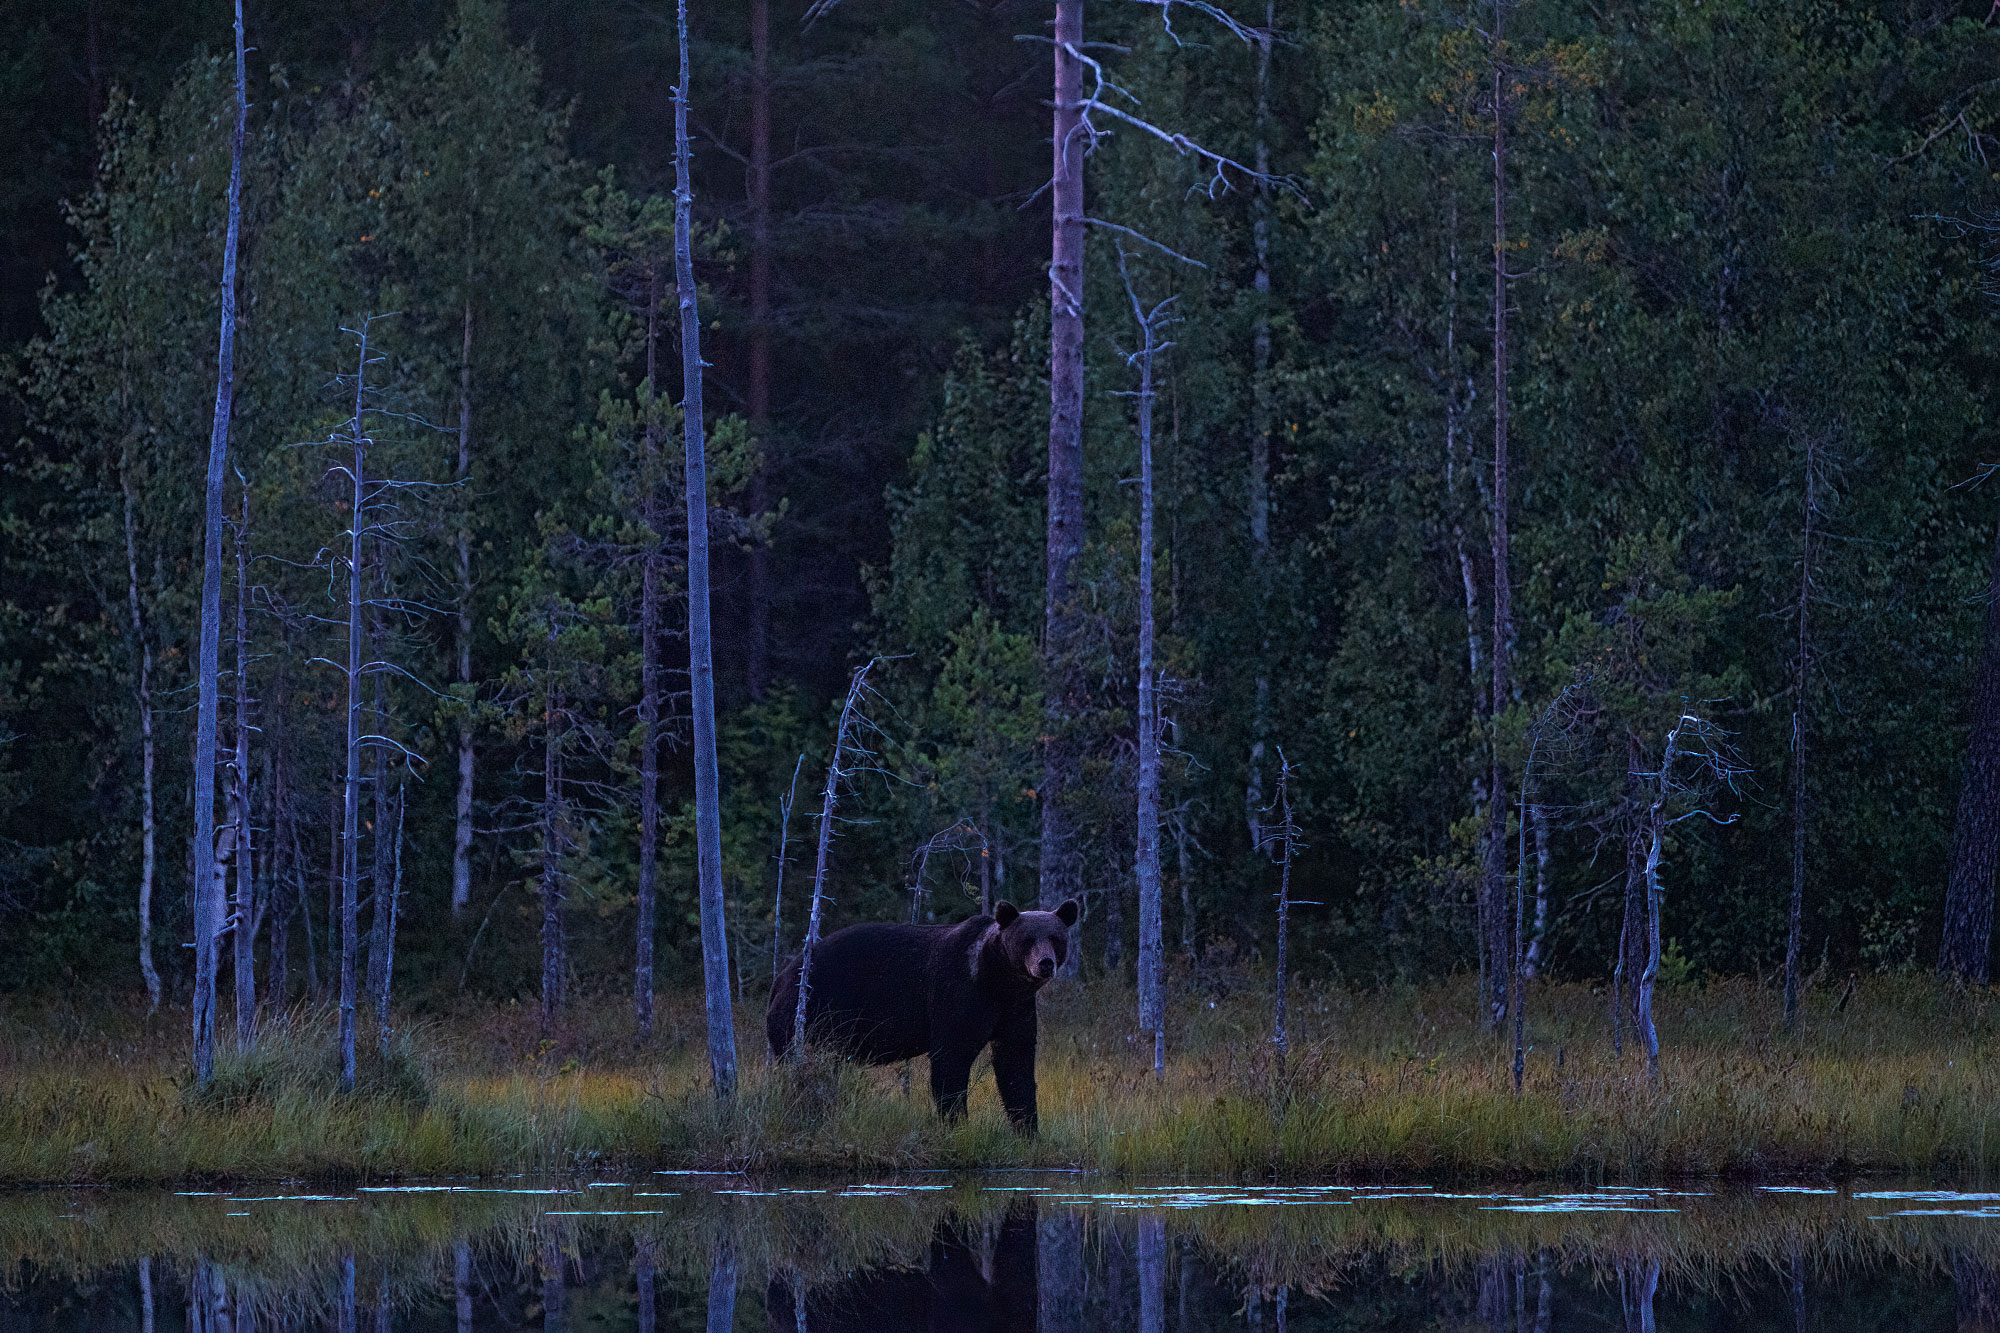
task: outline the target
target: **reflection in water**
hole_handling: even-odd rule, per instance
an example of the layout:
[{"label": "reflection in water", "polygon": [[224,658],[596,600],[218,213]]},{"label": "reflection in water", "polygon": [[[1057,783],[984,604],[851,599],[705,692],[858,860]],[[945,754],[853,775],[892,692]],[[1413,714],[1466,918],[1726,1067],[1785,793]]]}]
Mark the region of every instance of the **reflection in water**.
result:
[{"label": "reflection in water", "polygon": [[729,1333],[740,1326],[780,1333],[1188,1333],[1208,1329],[1553,1333],[1558,1330],[1854,1329],[1861,1333],[2000,1333],[2000,1214],[1993,1198],[1932,1190],[1796,1191],[1541,1190],[1482,1194],[1420,1187],[1105,1187],[1087,1177],[1010,1186],[926,1176],[883,1183],[615,1182],[527,1185],[458,1184],[308,1196],[51,1194],[0,1196],[0,1333],[81,1329],[100,1333],[436,1333],[492,1329]]}]

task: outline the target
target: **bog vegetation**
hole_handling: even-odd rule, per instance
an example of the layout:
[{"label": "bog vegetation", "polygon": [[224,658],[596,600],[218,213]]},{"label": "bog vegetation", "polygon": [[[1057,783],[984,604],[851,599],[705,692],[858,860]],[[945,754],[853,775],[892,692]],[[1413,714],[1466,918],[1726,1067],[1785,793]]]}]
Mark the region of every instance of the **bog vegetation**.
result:
[{"label": "bog vegetation", "polygon": [[[2000,602],[1994,603],[1993,251],[1997,32],[1980,4],[1285,1],[1228,21],[1201,5],[1058,2],[1052,53],[1035,9],[886,3],[697,5],[689,35],[633,12],[469,0],[318,24],[251,2],[242,83],[221,5],[105,5],[37,29],[19,104],[58,129],[19,149],[35,299],[10,290],[0,455],[0,982],[12,1035],[0,1178],[514,1169],[580,1160],[1079,1161],[1114,1169],[1560,1171],[1986,1166],[1984,994],[1929,987],[1918,974],[1986,981],[2000,840]],[[732,991],[750,1010],[810,920],[953,919],[992,902],[1086,902],[1044,1070],[1045,1141],[937,1126],[865,1073],[747,1074],[736,1105],[709,1105],[676,1033],[653,1034],[654,998],[708,981],[711,1078],[726,1088]],[[41,1007],[73,992],[130,998],[123,1037],[54,1047]],[[1299,988],[1276,1046],[1268,988],[1207,1003],[1190,979],[1229,957]],[[172,1085],[187,1005],[226,1017],[212,1082]],[[379,1041],[323,1087],[328,1008]],[[1120,1018],[1138,985],[1155,1085],[1129,1079]],[[84,105],[37,73],[72,38],[91,52]],[[669,74],[683,50],[683,204],[677,226]],[[238,235],[230,355],[217,358],[224,237]]]},{"label": "bog vegetation", "polygon": [[1522,1093],[1513,1093],[1510,1059],[1483,1030],[1470,984],[1375,993],[1312,990],[1294,997],[1291,1056],[1280,1074],[1267,1044],[1245,1038],[1268,1022],[1268,997],[1242,973],[1217,968],[1191,981],[1169,1015],[1177,1041],[1163,1081],[1151,1074],[1151,1048],[1132,1020],[1132,991],[1106,983],[1064,996],[1045,1017],[1040,1075],[1041,1137],[1024,1141],[1008,1127],[982,1064],[966,1123],[948,1126],[932,1114],[923,1068],[870,1070],[829,1060],[781,1067],[746,1059],[738,1098],[719,1102],[709,1089],[700,1006],[678,1003],[659,1014],[661,1051],[635,1055],[622,1008],[577,1005],[555,1036],[538,1039],[516,1009],[438,1020],[398,1038],[385,1058],[364,1042],[356,1094],[341,1096],[327,1015],[304,1010],[268,1027],[254,1053],[220,1052],[215,1082],[196,1087],[175,1039],[181,1018],[9,1008],[0,1065],[0,1184],[151,1183],[295,1178],[322,1181],[658,1168],[762,1172],[1015,1166],[1074,1167],[1125,1176],[1297,1180],[1560,1178],[1614,1184],[1711,1175],[1832,1179],[1883,1172],[1975,1178],[2000,1167],[2000,1069],[1991,1052],[2000,1005],[1927,982],[1872,981],[1845,998],[1833,987],[1808,991],[1806,1037],[1788,1034],[1760,988],[1733,981],[1673,986],[1662,994],[1663,1072],[1655,1082],[1631,1041],[1614,1048],[1604,991],[1569,983],[1530,993],[1533,1046]]}]

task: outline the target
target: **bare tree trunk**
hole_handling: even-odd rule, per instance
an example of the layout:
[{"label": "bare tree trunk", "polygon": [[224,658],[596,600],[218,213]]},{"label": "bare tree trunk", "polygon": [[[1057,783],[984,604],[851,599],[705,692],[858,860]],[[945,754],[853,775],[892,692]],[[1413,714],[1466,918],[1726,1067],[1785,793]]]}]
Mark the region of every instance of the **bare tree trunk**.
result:
[{"label": "bare tree trunk", "polygon": [[[772,948],[772,976],[774,986],[782,964],[782,946],[783,936],[782,921],[783,881],[788,859],[788,841],[789,817],[794,801],[797,779],[805,757],[802,752],[795,763],[795,768],[780,810],[780,844],[776,858],[776,887],[774,897]],[[988,910],[982,906],[982,913]]]},{"label": "bare tree trunk", "polygon": [[1667,816],[1666,808],[1682,727],[1677,723],[1665,740],[1657,781],[1646,818],[1648,840],[1643,873],[1645,896],[1644,931],[1645,963],[1635,986],[1635,1031],[1647,1056],[1649,1075],[1656,1079],[1659,1074],[1659,1045],[1653,1013],[1653,1000],[1661,959],[1660,905],[1661,895],[1659,874]]},{"label": "bare tree trunk", "polygon": [[649,267],[646,325],[646,374],[648,393],[642,441],[642,511],[647,547],[643,558],[640,617],[641,695],[639,713],[642,749],[640,767],[640,824],[636,901],[634,989],[635,1029],[639,1044],[651,1042],[654,1005],[655,894],[658,822],[660,680],[659,641],[662,606],[661,569],[664,517],[658,501],[658,445],[654,404],[659,392],[657,369],[659,294],[658,274]]},{"label": "bare tree trunk", "polygon": [[[1272,398],[1270,379],[1271,335],[1268,304],[1271,292],[1268,189],[1260,179],[1254,195],[1252,232],[1255,266],[1252,285],[1258,305],[1252,328],[1252,406],[1250,463],[1247,484],[1256,623],[1259,651],[1254,687],[1250,753],[1245,791],[1245,814],[1253,847],[1262,839],[1260,817],[1265,805],[1261,780],[1268,737],[1270,701],[1270,663],[1269,604],[1271,593],[1271,552],[1269,535]],[[1267,0],[1265,27],[1257,36],[1255,131],[1255,166],[1260,178],[1269,173],[1268,122],[1269,71],[1275,15],[1273,0]]]},{"label": "bare tree trunk", "polygon": [[[267,962],[265,1005],[281,1013],[287,1003],[289,990],[289,919],[302,900],[293,877],[298,867],[297,831],[291,814],[286,749],[289,739],[287,731],[274,729],[265,748],[266,780],[272,832],[271,849],[266,870],[268,913],[271,922]],[[275,721],[283,718],[284,674],[281,666],[271,695],[280,702],[280,709],[272,714]]]},{"label": "bare tree trunk", "polygon": [[[752,437],[768,457],[772,339],[771,318],[771,143],[770,0],[750,0],[751,73],[750,86],[750,321],[749,378],[746,406]],[[770,556],[767,543],[759,539],[750,546],[746,673],[750,699],[761,699],[768,683],[771,586]],[[752,514],[762,514],[769,506],[768,461],[761,460],[751,475],[748,501]]]},{"label": "bare tree trunk", "polygon": [[221,610],[221,543],[229,432],[233,408],[237,267],[241,212],[242,160],[247,118],[247,103],[242,0],[235,0],[235,110],[222,275],[216,394],[206,470],[202,582],[197,673],[197,713],[192,801],[194,817],[192,885],[196,952],[196,979],[192,1018],[195,1074],[198,1085],[207,1086],[213,1077],[219,903],[215,897],[215,774],[219,704],[217,688]]},{"label": "bare tree trunk", "polygon": [[1972,719],[1957,810],[1945,904],[1945,922],[1938,967],[1939,973],[1984,986],[1989,978],[1996,866],[2000,866],[2000,538],[1996,538],[1995,554],[1984,625],[1983,640],[1972,704]]},{"label": "bare tree trunk", "polygon": [[404,824],[407,795],[406,789],[399,785],[394,800],[394,815],[388,884],[376,887],[376,912],[385,916],[386,924],[380,938],[382,953],[379,981],[374,1001],[377,1025],[378,1048],[385,1061],[389,1054],[392,1034],[389,1019],[393,978],[394,952],[402,886]]},{"label": "bare tree trunk", "polygon": [[361,703],[364,580],[367,437],[364,433],[370,320],[359,320],[354,409],[350,424],[351,446],[349,523],[345,749],[340,856],[339,1003],[342,1091],[352,1091],[355,1080],[355,1036],[358,934],[359,818],[362,754]]},{"label": "bare tree trunk", "polygon": [[476,772],[471,693],[475,685],[472,676],[473,602],[471,570],[471,363],[474,329],[473,307],[469,293],[464,308],[460,376],[460,414],[455,478],[459,491],[459,523],[456,538],[458,593],[456,640],[456,676],[464,694],[465,715],[460,718],[457,739],[457,784],[454,818],[451,908],[454,917],[465,913],[470,901],[470,852],[473,836],[473,802]]},{"label": "bare tree trunk", "polygon": [[148,996],[148,1013],[156,1011],[161,999],[161,982],[152,957],[152,898],[156,875],[156,754],[151,697],[152,655],[142,616],[136,544],[135,501],[128,469],[121,466],[120,473],[128,580],[128,608],[138,668],[135,696],[139,714],[141,749],[141,804],[142,858],[138,899],[139,965]]},{"label": "bare tree trunk", "polygon": [[699,312],[691,254],[691,188],[687,118],[691,83],[686,0],[676,0],[681,79],[675,97],[675,264],[682,344],[688,545],[687,565],[691,702],[693,724],[700,929],[702,942],[707,1038],[716,1096],[732,1098],[736,1085],[736,1053],[721,870],[719,787],[710,610],[708,527]]},{"label": "bare tree trunk", "polygon": [[[562,698],[552,679],[548,685],[544,739],[544,791],[542,810],[540,887],[541,929],[540,1029],[547,1034],[563,1000],[564,962],[564,892],[562,884],[565,829],[563,808]],[[556,628],[552,617],[549,630],[549,672],[554,676]]]},{"label": "bare tree trunk", "polygon": [[[387,1026],[387,1012],[382,1000],[387,992],[385,968],[388,961],[390,917],[389,893],[393,850],[390,826],[392,802],[390,760],[386,750],[378,745],[373,752],[370,888],[371,918],[364,989],[378,1029]],[[371,673],[371,707],[376,735],[386,734],[387,710],[384,675],[378,669]],[[379,665],[384,659],[381,616],[370,615],[371,662]],[[382,563],[378,557],[378,576]]]},{"label": "bare tree trunk", "polygon": [[155,1301],[149,1257],[141,1257],[138,1261],[138,1279],[140,1295],[140,1333],[155,1333]]},{"label": "bare tree trunk", "polygon": [[231,817],[237,830],[234,852],[234,900],[232,922],[234,1000],[237,1046],[247,1049],[254,1038],[256,1014],[254,947],[256,913],[254,885],[255,845],[252,815],[250,751],[251,715],[247,621],[248,580],[248,549],[250,542],[250,499],[247,481],[242,483],[241,516],[235,537],[236,573],[234,708],[235,755],[231,783]]},{"label": "bare tree trunk", "polygon": [[837,726],[836,736],[823,790],[816,859],[807,930],[800,957],[800,967],[796,998],[791,1053],[794,1059],[803,1057],[812,966],[820,931],[825,878],[829,864],[833,826],[840,782],[847,776],[843,762],[865,687],[866,676],[874,664],[873,659],[855,670]]},{"label": "bare tree trunk", "polygon": [[1507,783],[1500,751],[1500,720],[1508,705],[1513,634],[1510,565],[1508,410],[1509,404],[1506,156],[1507,152],[1504,29],[1508,0],[1496,0],[1494,18],[1493,114],[1494,444],[1490,519],[1492,611],[1492,681],[1490,701],[1493,754],[1489,794],[1489,821],[1481,919],[1485,934],[1481,949],[1492,962],[1486,970],[1489,990],[1483,999],[1487,1026],[1497,1026],[1505,1012],[1506,932],[1503,909],[1505,846],[1508,820]]},{"label": "bare tree trunk", "polygon": [[[1139,900],[1139,932],[1137,970],[1139,1027],[1154,1037],[1153,1069],[1156,1079],[1163,1077],[1165,1044],[1163,930],[1159,854],[1160,792],[1159,724],[1154,661],[1154,481],[1153,454],[1154,358],[1157,348],[1155,316],[1164,313],[1164,306],[1147,315],[1127,279],[1126,285],[1142,335],[1142,347],[1137,359],[1141,377],[1137,401],[1140,466],[1137,783],[1136,875]],[[1124,274],[1124,255],[1120,253],[1120,270]]]},{"label": "bare tree trunk", "polygon": [[1524,976],[1531,980],[1537,976],[1542,965],[1549,908],[1549,887],[1550,837],[1546,806],[1538,801],[1526,811],[1533,828],[1535,842],[1536,886],[1532,931],[1523,962]]},{"label": "bare tree trunk", "polygon": [[1806,859],[1808,800],[1807,772],[1810,720],[1807,697],[1810,680],[1812,643],[1809,631],[1809,614],[1813,588],[1818,471],[1818,435],[1808,433],[1806,445],[1801,574],[1797,607],[1797,633],[1794,668],[1792,724],[1793,762],[1791,767],[1792,829],[1792,877],[1784,971],[1783,1019],[1788,1029],[1797,1027]]},{"label": "bare tree trunk", "polygon": [[1298,840],[1298,830],[1292,818],[1289,803],[1289,777],[1292,770],[1280,751],[1280,769],[1276,802],[1279,821],[1275,827],[1265,826],[1266,837],[1279,840],[1282,859],[1278,907],[1273,1041],[1277,1076],[1281,1080],[1285,1077],[1289,1045],[1287,1020],[1289,975],[1288,968],[1289,918],[1291,903],[1289,892],[1290,872]]},{"label": "bare tree trunk", "polygon": [[[1051,407],[1048,464],[1044,655],[1046,717],[1040,804],[1040,901],[1045,910],[1081,893],[1080,860],[1076,853],[1071,804],[1079,777],[1074,726],[1085,686],[1075,655],[1074,568],[1083,547],[1082,427],[1084,398],[1084,156],[1080,109],[1082,66],[1076,55],[1083,43],[1083,0],[1056,0],[1054,30],[1051,305]],[[1073,974],[1082,951],[1072,949],[1065,971]]]}]

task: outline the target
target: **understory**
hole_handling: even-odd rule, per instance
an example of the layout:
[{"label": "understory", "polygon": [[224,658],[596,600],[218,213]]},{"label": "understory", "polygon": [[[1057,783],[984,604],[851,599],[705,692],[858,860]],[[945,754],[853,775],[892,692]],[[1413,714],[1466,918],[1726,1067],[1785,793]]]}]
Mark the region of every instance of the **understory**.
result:
[{"label": "understory", "polygon": [[1991,1054],[2000,1005],[1992,991],[1952,989],[1921,978],[1881,978],[1807,993],[1798,1034],[1782,1029],[1777,991],[1741,980],[1663,988],[1657,1004],[1663,1056],[1656,1081],[1626,1030],[1622,1055],[1613,1051],[1609,997],[1601,988],[1571,983],[1530,989],[1524,1090],[1512,1091],[1512,1023],[1493,1033],[1476,1022],[1471,980],[1388,991],[1300,990],[1292,994],[1290,1054],[1281,1075],[1270,1038],[1269,994],[1253,977],[1183,989],[1170,1006],[1166,1075],[1156,1082],[1129,991],[1109,982],[1057,983],[1041,1000],[1040,1138],[1024,1141],[1006,1127],[982,1056],[966,1122],[945,1126],[930,1112],[925,1065],[868,1070],[824,1058],[780,1070],[767,1065],[756,1013],[739,1010],[742,1087],[730,1103],[710,1093],[698,995],[662,1000],[652,1049],[636,1049],[624,1006],[581,1003],[546,1037],[526,1004],[415,1019],[391,1033],[386,1057],[365,1025],[359,1091],[338,1093],[329,1015],[313,1009],[267,1019],[256,1050],[221,1054],[211,1089],[189,1085],[185,1010],[140,1017],[122,1009],[0,1002],[0,1185],[143,1184],[274,1179],[348,1180],[666,1168],[763,1171],[1058,1167],[1160,1177],[1654,1180],[1712,1174],[1764,1177],[1885,1172],[1971,1177],[1999,1166],[2000,1064]]}]

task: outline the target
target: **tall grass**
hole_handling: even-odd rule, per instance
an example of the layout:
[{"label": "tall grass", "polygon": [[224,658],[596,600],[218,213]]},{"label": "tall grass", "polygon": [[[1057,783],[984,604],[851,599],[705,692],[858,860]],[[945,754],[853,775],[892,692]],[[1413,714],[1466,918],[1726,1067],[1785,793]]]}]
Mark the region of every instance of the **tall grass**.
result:
[{"label": "tall grass", "polygon": [[1756,1176],[1886,1171],[1972,1177],[2000,1168],[2000,1066],[1989,1053],[2000,1008],[1992,992],[1952,990],[1920,979],[1873,979],[1836,1011],[1833,994],[1809,995],[1801,1036],[1782,1031],[1775,993],[1742,981],[1678,987],[1660,997],[1663,1075],[1654,1083],[1633,1051],[1612,1052],[1605,996],[1586,986],[1554,986],[1533,993],[1526,1091],[1514,1097],[1503,1040],[1477,1027],[1469,983],[1380,992],[1308,991],[1296,997],[1289,1073],[1275,1076],[1263,993],[1242,976],[1186,987],[1171,1015],[1167,1077],[1154,1081],[1128,989],[1104,981],[1045,992],[1040,1067],[1042,1137],[1026,1142],[1008,1130],[985,1070],[976,1071],[971,1116],[949,1127],[930,1113],[925,1068],[868,1070],[821,1059],[796,1070],[765,1067],[760,1036],[744,1025],[744,1086],[732,1104],[710,1096],[696,997],[663,1003],[653,1050],[635,1051],[620,1005],[583,1006],[546,1042],[519,1007],[438,1018],[397,1038],[390,1058],[364,1070],[358,1094],[342,1097],[332,1080],[327,1016],[304,1011],[269,1024],[257,1051],[223,1056],[214,1088],[196,1095],[186,1084],[184,1021],[166,1010],[151,1020],[67,1007],[0,1006],[0,1184],[362,1179],[652,1166],[766,1170],[1063,1167],[1152,1176],[1318,1178],[1416,1174],[1435,1177],[1636,1180],[1716,1173]]}]

